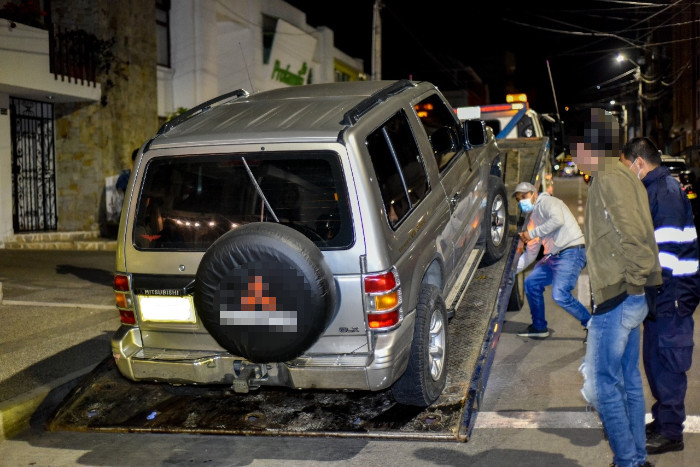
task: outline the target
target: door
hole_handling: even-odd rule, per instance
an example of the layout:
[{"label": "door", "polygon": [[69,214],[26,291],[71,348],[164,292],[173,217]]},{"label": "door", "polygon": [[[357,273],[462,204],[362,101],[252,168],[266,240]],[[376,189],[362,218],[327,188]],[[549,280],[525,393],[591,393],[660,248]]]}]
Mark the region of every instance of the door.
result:
[{"label": "door", "polygon": [[11,116],[12,162],[13,210],[13,225],[15,233],[35,231],[53,231],[57,229],[54,129],[54,109],[53,104],[18,98],[11,98],[10,106]]},{"label": "door", "polygon": [[[472,224],[478,207],[477,186],[481,175],[474,165],[473,156],[465,148],[460,124],[451,108],[436,94],[432,94],[414,106],[428,136],[436,161],[443,190],[450,206],[449,234],[453,244],[453,251],[451,268],[457,268],[469,254],[476,243],[478,232]],[[446,289],[450,287],[455,274],[447,274]]]}]

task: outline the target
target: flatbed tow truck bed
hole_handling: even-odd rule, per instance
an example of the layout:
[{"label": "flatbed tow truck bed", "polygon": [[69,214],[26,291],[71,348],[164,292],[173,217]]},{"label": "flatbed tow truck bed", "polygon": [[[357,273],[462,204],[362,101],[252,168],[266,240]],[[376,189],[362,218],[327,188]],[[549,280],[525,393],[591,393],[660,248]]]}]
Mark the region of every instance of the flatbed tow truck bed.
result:
[{"label": "flatbed tow truck bed", "polygon": [[[511,223],[508,254],[497,263],[477,270],[457,307],[448,327],[450,346],[446,387],[437,402],[425,409],[400,405],[394,402],[390,391],[319,391],[263,387],[243,395],[223,386],[175,386],[163,383],[133,382],[121,377],[110,355],[79,383],[58,406],[46,424],[48,430],[123,432],[195,433],[204,434],[344,437],[467,441],[476,419],[512,290],[517,227]],[[536,181],[545,152],[537,150],[543,142],[529,138],[529,156],[520,149],[516,158],[504,147],[507,193],[522,179]]]}]

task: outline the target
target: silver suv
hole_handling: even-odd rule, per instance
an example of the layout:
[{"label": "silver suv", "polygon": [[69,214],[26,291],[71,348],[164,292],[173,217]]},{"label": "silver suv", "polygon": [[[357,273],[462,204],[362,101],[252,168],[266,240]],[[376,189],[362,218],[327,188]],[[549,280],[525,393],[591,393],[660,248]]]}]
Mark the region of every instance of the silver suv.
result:
[{"label": "silver suv", "polygon": [[225,384],[242,393],[263,385],[288,387],[377,391],[391,387],[396,402],[423,407],[434,402],[445,386],[449,348],[447,322],[477,265],[496,262],[506,252],[507,198],[501,176],[499,152],[492,133],[480,119],[460,123],[441,93],[430,83],[401,80],[306,85],[250,94],[240,90],[205,103],[165,124],[139,151],[121,218],[114,287],[122,324],[112,339],[112,352],[121,374],[134,381],[161,381],[176,384]]}]

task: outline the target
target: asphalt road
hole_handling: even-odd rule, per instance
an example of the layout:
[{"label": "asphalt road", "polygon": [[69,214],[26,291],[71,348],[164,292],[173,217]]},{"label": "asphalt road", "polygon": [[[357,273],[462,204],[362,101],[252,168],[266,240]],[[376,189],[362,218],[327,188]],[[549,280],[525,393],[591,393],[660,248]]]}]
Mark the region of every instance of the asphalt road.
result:
[{"label": "asphalt road", "polygon": [[[0,280],[3,284],[3,302],[0,306],[0,316],[5,324],[0,332],[0,399],[5,406],[40,388],[55,388],[33,412],[30,428],[0,443],[1,465],[195,465],[312,466],[316,465],[385,466],[463,465],[478,466],[607,466],[613,458],[594,412],[587,412],[580,394],[581,378],[577,370],[585,353],[580,324],[559,308],[547,297],[547,315],[553,335],[545,341],[516,337],[516,333],[530,322],[528,305],[518,312],[508,312],[496,347],[494,360],[478,410],[475,426],[467,443],[451,442],[296,436],[283,437],[175,434],[45,431],[44,421],[82,372],[101,361],[109,351],[109,335],[119,326],[110,288],[112,264],[110,253],[20,252],[0,250]],[[690,371],[684,451],[649,457],[658,467],[695,466],[700,455],[700,373],[697,349],[694,366]],[[580,178],[555,180],[555,194],[568,202],[574,213],[583,217],[586,187]],[[585,295],[587,277],[584,270],[577,289]],[[647,389],[647,408],[651,405]],[[696,329],[696,343],[700,337]]]}]

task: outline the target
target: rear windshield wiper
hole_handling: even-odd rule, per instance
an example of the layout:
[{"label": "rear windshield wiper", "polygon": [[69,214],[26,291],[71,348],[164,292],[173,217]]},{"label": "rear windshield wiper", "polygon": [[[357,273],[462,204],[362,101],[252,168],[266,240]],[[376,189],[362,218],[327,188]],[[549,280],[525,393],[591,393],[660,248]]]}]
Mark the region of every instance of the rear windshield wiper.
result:
[{"label": "rear windshield wiper", "polygon": [[251,181],[254,185],[258,194],[262,199],[266,207],[276,222],[278,223],[280,222],[278,218],[269,203],[262,190],[260,186],[257,182],[245,159],[245,157],[241,157],[242,162]]}]

